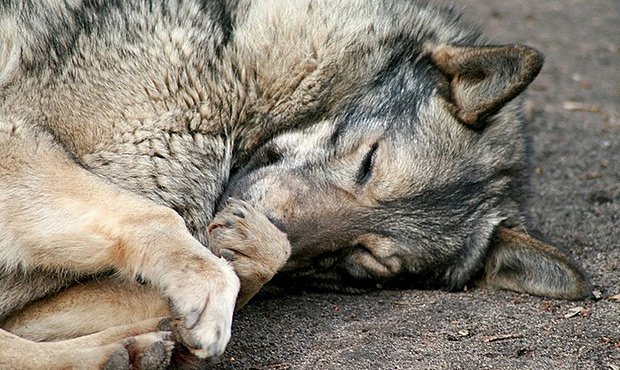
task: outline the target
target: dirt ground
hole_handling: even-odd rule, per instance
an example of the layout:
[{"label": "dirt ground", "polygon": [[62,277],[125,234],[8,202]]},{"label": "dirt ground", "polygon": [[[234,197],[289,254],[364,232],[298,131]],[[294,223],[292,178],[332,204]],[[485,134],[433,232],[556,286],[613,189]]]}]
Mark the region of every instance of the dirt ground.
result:
[{"label": "dirt ground", "polygon": [[465,18],[483,26],[491,40],[499,42],[520,42],[535,46],[546,55],[546,66],[529,92],[526,107],[531,119],[529,130],[532,136],[533,162],[532,197],[528,210],[532,223],[558,244],[566,246],[591,276],[596,298],[577,302],[558,301],[505,292],[478,290],[455,293],[436,291],[380,291],[363,295],[289,293],[255,301],[241,311],[235,320],[232,343],[215,368],[222,369],[511,369],[620,369],[620,298],[620,264],[620,0],[467,0],[454,3],[465,12]]}]

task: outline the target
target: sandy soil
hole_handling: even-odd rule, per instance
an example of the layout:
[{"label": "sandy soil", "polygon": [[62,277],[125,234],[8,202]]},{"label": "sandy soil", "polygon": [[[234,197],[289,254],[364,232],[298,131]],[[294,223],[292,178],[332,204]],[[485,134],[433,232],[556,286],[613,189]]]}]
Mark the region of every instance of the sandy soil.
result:
[{"label": "sandy soil", "polygon": [[495,369],[620,369],[620,301],[612,298],[620,293],[620,4],[617,0],[475,0],[457,2],[466,18],[484,27],[489,38],[498,42],[522,42],[536,47],[546,54],[546,64],[539,78],[530,89],[526,106],[531,119],[529,130],[532,136],[533,161],[532,200],[528,210],[532,223],[558,244],[565,245],[590,274],[597,297],[585,301],[571,302],[552,300],[505,292],[478,290],[456,293],[433,291],[381,291],[363,295],[292,293],[255,301],[241,311],[235,320],[233,341],[216,368],[221,369]]}]

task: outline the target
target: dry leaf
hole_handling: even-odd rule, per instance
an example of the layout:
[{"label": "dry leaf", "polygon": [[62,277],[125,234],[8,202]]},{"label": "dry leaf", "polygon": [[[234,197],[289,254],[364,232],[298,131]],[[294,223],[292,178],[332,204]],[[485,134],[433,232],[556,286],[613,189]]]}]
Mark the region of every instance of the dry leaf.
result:
[{"label": "dry leaf", "polygon": [[568,313],[564,315],[564,318],[571,318],[581,313],[584,309],[583,307],[574,307],[570,309],[569,309]]},{"label": "dry leaf", "polygon": [[610,296],[608,299],[615,302],[620,302],[620,294],[615,294],[617,295]]}]

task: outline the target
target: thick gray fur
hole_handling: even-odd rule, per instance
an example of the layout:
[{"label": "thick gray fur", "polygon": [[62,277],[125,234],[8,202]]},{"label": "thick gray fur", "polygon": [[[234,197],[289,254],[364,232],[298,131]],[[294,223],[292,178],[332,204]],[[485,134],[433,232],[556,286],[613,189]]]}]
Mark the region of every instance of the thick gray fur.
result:
[{"label": "thick gray fur", "polygon": [[[343,1],[56,1],[4,1],[0,7],[0,131],[22,130],[36,145],[61,151],[82,168],[117,187],[177,211],[196,240],[207,246],[207,226],[229,198],[241,198],[262,212],[289,237],[293,251],[279,282],[289,285],[294,280],[332,288],[383,284],[460,289],[475,280],[484,285],[573,300],[588,295],[588,280],[566,254],[529,236],[522,208],[528,171],[519,95],[536,76],[542,65],[542,56],[531,48],[517,45],[489,46],[475,29],[461,22],[452,10],[434,8],[420,1],[357,0]],[[8,261],[0,278],[1,295],[0,318],[32,300],[67,286],[80,274],[70,271],[19,270]],[[11,170],[0,167],[0,185],[10,186]],[[22,287],[26,280],[37,286]]]}]

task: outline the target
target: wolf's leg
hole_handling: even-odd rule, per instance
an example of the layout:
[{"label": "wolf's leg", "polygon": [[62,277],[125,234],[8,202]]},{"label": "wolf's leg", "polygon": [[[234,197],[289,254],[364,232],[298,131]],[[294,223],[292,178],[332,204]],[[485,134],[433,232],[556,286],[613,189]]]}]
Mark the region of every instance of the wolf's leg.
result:
[{"label": "wolf's leg", "polygon": [[109,278],[75,285],[49,297],[34,302],[9,317],[5,321],[0,323],[0,327],[23,338],[36,341],[50,341],[65,340],[103,331],[109,328],[130,325],[147,320],[158,320],[163,317],[170,317],[170,312],[167,300],[163,298],[158,290],[150,284],[143,285],[118,278]]},{"label": "wolf's leg", "polygon": [[189,233],[181,217],[174,211],[116,187],[80,167],[57,145],[48,133],[35,131],[21,123],[8,122],[0,120],[0,248],[0,265],[9,270],[39,268],[45,270],[90,273],[112,269],[131,280],[140,275],[153,283],[170,302],[172,312],[179,319],[177,327],[182,340],[195,355],[203,358],[221,354],[229,339],[234,306],[239,286],[239,281],[230,265],[224,260],[215,256]]},{"label": "wolf's leg", "polygon": [[40,369],[95,368],[124,369],[163,369],[169,364],[174,344],[171,340],[171,332],[154,332],[157,320],[150,320],[145,322],[123,327],[111,328],[99,333],[66,341],[52,342],[36,342],[25,339],[0,329],[0,368]]},{"label": "wolf's leg", "polygon": [[[52,296],[32,303],[10,317],[2,324],[3,328],[22,339],[19,343],[35,351],[42,351],[47,348],[55,354],[59,352],[67,356],[76,356],[79,360],[82,353],[95,354],[99,351],[109,356],[109,349],[121,346],[107,362],[111,369],[129,362],[133,368],[146,369],[164,368],[170,362],[174,346],[167,324],[159,327],[162,320],[170,315],[167,303],[154,287],[112,278],[75,285]],[[37,358],[33,367],[48,367],[56,364],[43,364],[41,358]],[[53,346],[45,347],[37,346],[42,342],[59,341]],[[99,366],[100,360],[95,361],[90,367]],[[37,342],[22,341],[26,339]]]},{"label": "wolf's leg", "polygon": [[[89,348],[106,346],[110,344],[119,343],[123,344],[128,351],[130,362],[133,368],[144,369],[155,369],[166,368],[170,362],[174,346],[172,339],[172,333],[168,331],[159,330],[158,325],[165,317],[147,319],[133,324],[111,327],[102,331],[68,340],[56,342],[59,346],[64,345],[67,349],[78,348]],[[118,352],[114,355],[118,358],[111,357],[107,362],[109,368],[115,368],[117,363],[124,363],[124,352]]]},{"label": "wolf's leg", "polygon": [[[161,295],[159,291],[149,284],[142,284],[118,278],[109,278],[75,285],[47,298],[33,303],[6,319],[1,325],[5,329],[24,338],[40,341],[65,340],[101,331],[107,328],[130,324],[151,318],[170,315],[167,302]],[[236,308],[242,307],[284,264],[290,254],[290,245],[285,235],[274,226],[267,218],[245,202],[232,199],[222,211],[218,213],[209,228],[211,248],[231,259],[241,283],[241,287]]]},{"label": "wolf's leg", "polygon": [[217,214],[208,228],[209,236],[209,245],[215,254],[223,256],[231,262],[241,282],[241,286],[237,301],[237,310],[246,304],[284,265],[291,253],[291,247],[286,235],[270,222],[267,217],[246,202],[236,199],[229,199],[226,207]]},{"label": "wolf's leg", "polygon": [[[42,369],[83,368],[102,368],[108,360],[114,358],[118,363],[120,368],[129,368],[129,357],[126,344],[121,342],[106,345],[101,347],[83,348],[66,348],[63,342],[51,343],[38,343],[27,340],[0,329],[0,368]],[[121,364],[120,358],[124,359]]]}]

